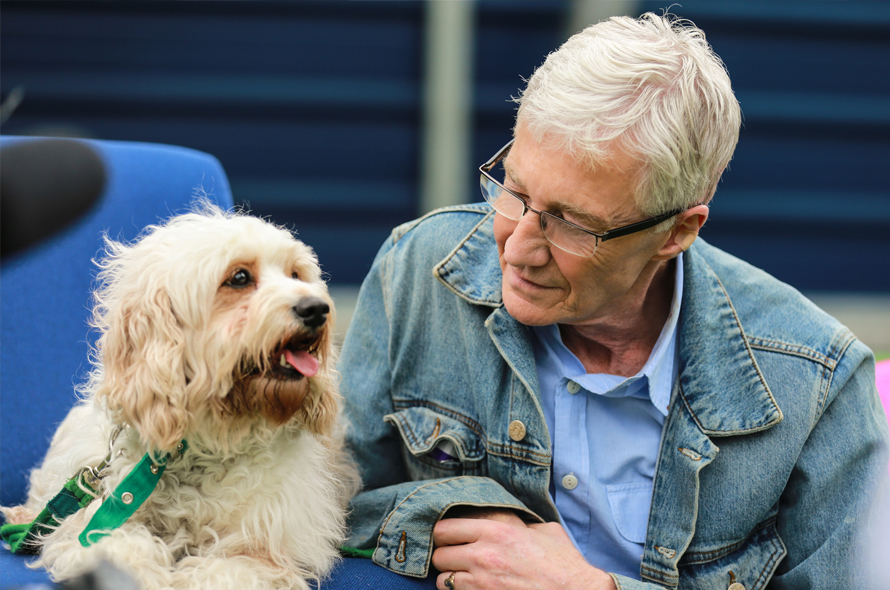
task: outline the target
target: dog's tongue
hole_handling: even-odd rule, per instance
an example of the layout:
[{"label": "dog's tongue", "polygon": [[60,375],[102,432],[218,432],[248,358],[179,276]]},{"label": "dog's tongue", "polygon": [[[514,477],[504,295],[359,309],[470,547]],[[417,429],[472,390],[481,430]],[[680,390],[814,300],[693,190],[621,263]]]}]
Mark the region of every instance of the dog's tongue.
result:
[{"label": "dog's tongue", "polygon": [[305,376],[311,377],[317,374],[319,367],[318,360],[306,351],[302,350],[295,353],[289,350],[284,350],[285,359],[293,368]]}]

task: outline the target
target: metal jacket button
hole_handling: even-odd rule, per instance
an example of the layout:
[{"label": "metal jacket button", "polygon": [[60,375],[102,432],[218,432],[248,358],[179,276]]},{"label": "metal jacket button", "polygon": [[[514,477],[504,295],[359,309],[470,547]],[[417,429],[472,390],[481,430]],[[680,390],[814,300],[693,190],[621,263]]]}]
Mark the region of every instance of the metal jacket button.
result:
[{"label": "metal jacket button", "polygon": [[509,435],[512,440],[517,442],[521,441],[525,438],[526,434],[526,428],[523,422],[519,420],[513,420],[509,425]]},{"label": "metal jacket button", "polygon": [[741,583],[735,582],[730,585],[727,590],[746,590],[745,586]]}]

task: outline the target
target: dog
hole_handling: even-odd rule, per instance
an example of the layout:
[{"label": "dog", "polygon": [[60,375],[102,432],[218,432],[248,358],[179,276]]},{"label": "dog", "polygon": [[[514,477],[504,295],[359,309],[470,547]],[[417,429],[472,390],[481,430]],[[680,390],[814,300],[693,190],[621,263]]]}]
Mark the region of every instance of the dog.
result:
[{"label": "dog", "polygon": [[[80,388],[81,399],[58,427],[44,462],[31,473],[27,503],[2,510],[8,522],[29,523],[69,480],[86,467],[101,466],[94,500],[37,539],[42,552],[37,565],[46,567],[55,581],[75,577],[107,561],[131,574],[146,590],[174,588],[215,589],[231,588],[306,589],[332,569],[345,533],[345,513],[349,497],[359,488],[357,471],[344,450],[333,331],[334,310],[314,252],[283,228],[244,213],[225,212],[205,201],[190,212],[149,228],[131,245],[105,238],[105,254],[100,260],[92,323],[98,334],[89,377]],[[95,514],[142,460],[161,476],[145,501],[119,528],[89,532],[87,546],[79,539]]]}]

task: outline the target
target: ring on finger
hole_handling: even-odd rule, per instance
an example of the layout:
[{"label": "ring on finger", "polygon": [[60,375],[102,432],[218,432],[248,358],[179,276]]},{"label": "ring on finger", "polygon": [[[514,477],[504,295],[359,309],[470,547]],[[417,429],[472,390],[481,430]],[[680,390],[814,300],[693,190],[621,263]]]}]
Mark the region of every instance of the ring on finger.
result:
[{"label": "ring on finger", "polygon": [[455,590],[455,587],[454,580],[456,572],[452,572],[449,577],[445,580],[444,584],[447,589],[448,587],[448,590]]}]

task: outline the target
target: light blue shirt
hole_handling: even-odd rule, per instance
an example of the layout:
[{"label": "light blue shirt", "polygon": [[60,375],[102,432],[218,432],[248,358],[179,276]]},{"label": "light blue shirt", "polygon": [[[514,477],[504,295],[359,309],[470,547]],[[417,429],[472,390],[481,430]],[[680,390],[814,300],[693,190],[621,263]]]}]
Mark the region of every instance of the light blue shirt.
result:
[{"label": "light blue shirt", "polygon": [[674,293],[669,315],[649,358],[641,370],[632,377],[587,373],[579,359],[563,344],[558,325],[535,327],[534,350],[543,408],[552,443],[553,464],[550,491],[564,525],[577,548],[591,564],[604,570],[640,579],[640,568],[662,429],[677,371],[677,323],[682,299],[683,269],[682,254],[677,258]]}]

